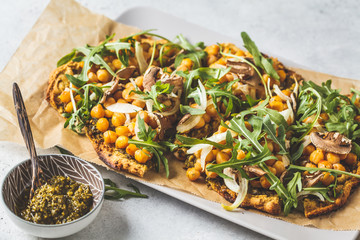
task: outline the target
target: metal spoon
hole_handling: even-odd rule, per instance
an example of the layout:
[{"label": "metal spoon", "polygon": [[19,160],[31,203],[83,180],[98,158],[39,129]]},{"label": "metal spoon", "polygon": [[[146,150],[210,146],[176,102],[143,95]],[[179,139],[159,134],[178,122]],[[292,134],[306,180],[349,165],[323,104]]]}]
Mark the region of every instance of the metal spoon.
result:
[{"label": "metal spoon", "polygon": [[13,82],[13,98],[16,111],[21,132],[30,155],[32,166],[32,177],[30,195],[30,200],[34,194],[34,190],[40,186],[40,179],[39,174],[42,172],[39,166],[38,161],[36,150],[34,142],[30,125],[28,120],[28,116],[26,110],[20,90],[17,84]]}]

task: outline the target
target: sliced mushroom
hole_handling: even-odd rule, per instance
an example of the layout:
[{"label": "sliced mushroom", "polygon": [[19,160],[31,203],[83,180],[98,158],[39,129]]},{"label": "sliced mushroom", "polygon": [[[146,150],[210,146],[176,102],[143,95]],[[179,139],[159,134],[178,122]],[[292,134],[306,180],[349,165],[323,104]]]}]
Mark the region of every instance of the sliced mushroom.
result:
[{"label": "sliced mushroom", "polygon": [[183,88],[183,78],[177,75],[173,75],[169,76],[165,74],[161,77],[160,81],[165,84],[165,83],[169,83],[169,84],[174,86],[173,92],[178,94],[179,98]]},{"label": "sliced mushroom", "polygon": [[264,175],[267,173],[260,168],[261,167],[249,165],[244,165],[243,168],[247,173],[252,173],[259,177]]},{"label": "sliced mushroom", "polygon": [[143,82],[143,86],[146,91],[150,91],[152,86],[155,85],[156,81],[156,77],[159,72],[161,69],[158,67],[151,67],[145,72]]},{"label": "sliced mushroom", "polygon": [[[232,59],[228,59],[227,62],[226,66],[231,68],[230,72],[236,74],[240,80],[242,82],[256,88],[263,88],[262,80],[261,80],[260,76],[256,73],[254,68],[248,64],[244,62],[239,61]],[[253,62],[252,58],[246,58],[247,61]]]},{"label": "sliced mushroom", "polygon": [[152,119],[156,121],[158,126],[157,130],[158,134],[159,140],[162,140],[164,137],[165,131],[170,128],[172,127],[172,123],[170,118],[168,117],[164,117],[162,114],[154,112],[153,113],[149,113],[149,115]]},{"label": "sliced mushroom", "polygon": [[133,66],[129,66],[120,70],[116,73],[115,81],[111,87],[105,91],[101,100],[100,99],[100,103],[105,103],[107,97],[111,95],[117,91],[119,87],[120,78],[122,79],[126,79],[130,78],[136,69],[137,68]]},{"label": "sliced mushroom", "polygon": [[337,132],[327,132],[323,133],[317,132],[312,132],[310,135],[311,142],[318,148],[323,150],[327,152],[330,152],[338,154],[347,154],[351,151],[352,145],[351,140],[347,138],[343,135]]},{"label": "sliced mushroom", "polygon": [[242,80],[250,78],[255,75],[255,70],[250,65],[245,62],[238,61],[230,59],[228,59],[226,65],[227,67],[231,67],[230,73],[231,72],[237,74]]},{"label": "sliced mushroom", "polygon": [[313,173],[305,176],[305,178],[303,180],[303,188],[306,188],[311,187],[318,183],[323,177],[324,176],[322,172],[321,171],[317,171]]}]

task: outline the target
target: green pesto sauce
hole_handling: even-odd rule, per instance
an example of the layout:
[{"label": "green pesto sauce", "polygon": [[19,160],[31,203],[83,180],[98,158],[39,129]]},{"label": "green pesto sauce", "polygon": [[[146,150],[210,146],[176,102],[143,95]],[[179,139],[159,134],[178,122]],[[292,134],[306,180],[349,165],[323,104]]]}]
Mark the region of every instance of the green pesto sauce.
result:
[{"label": "green pesto sauce", "polygon": [[30,187],[23,192],[21,196],[21,202],[19,206],[20,211],[19,216],[28,221],[40,224],[58,224],[70,222],[81,217],[90,211],[93,203],[93,196],[90,189],[87,185],[80,183],[74,181],[68,177],[60,176],[55,176],[40,186],[35,192],[31,200],[29,198]]}]

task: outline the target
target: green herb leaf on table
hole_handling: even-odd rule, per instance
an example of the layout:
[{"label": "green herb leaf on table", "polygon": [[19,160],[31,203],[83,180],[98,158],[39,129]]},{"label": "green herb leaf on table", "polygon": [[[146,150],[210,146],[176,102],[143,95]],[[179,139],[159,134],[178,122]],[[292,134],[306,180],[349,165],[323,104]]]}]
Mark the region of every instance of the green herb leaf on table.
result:
[{"label": "green herb leaf on table", "polygon": [[105,187],[105,199],[112,200],[116,200],[126,198],[148,198],[148,196],[144,194],[141,194],[138,188],[133,185],[129,186],[133,188],[135,192],[130,191],[118,188],[117,187],[115,183],[109,179],[104,179]]}]

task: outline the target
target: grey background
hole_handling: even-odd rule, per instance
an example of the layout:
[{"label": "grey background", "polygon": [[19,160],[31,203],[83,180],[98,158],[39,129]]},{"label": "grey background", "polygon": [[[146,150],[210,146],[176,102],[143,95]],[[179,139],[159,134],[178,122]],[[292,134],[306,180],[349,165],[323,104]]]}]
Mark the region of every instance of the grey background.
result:
[{"label": "grey background", "polygon": [[[222,34],[234,38],[239,38],[240,31],[247,31],[256,42],[260,49],[268,49],[272,52],[298,63],[310,69],[350,78],[360,79],[359,62],[360,44],[360,3],[356,1],[315,1],[311,0],[299,1],[274,0],[270,1],[232,0],[223,1],[189,0],[176,1],[164,0],[157,1],[141,0],[124,1],[114,0],[103,1],[93,0],[79,2],[93,11],[107,16],[114,19],[130,8],[138,6],[150,6]],[[98,218],[84,231],[67,239],[236,239],[264,239],[265,237],[256,233],[200,210],[150,188],[136,183],[144,193],[149,195],[150,199],[131,199],[119,202],[106,201]],[[35,0],[31,1],[23,0],[0,0],[0,11],[0,71],[4,67],[23,39],[36,21],[47,4],[49,0]],[[23,147],[8,143],[0,142],[0,173],[2,178],[13,165],[22,160],[28,155]],[[23,233],[14,226],[0,207],[0,239],[36,239]],[[102,170],[104,177],[111,177],[125,187],[130,181],[116,174]]]}]

